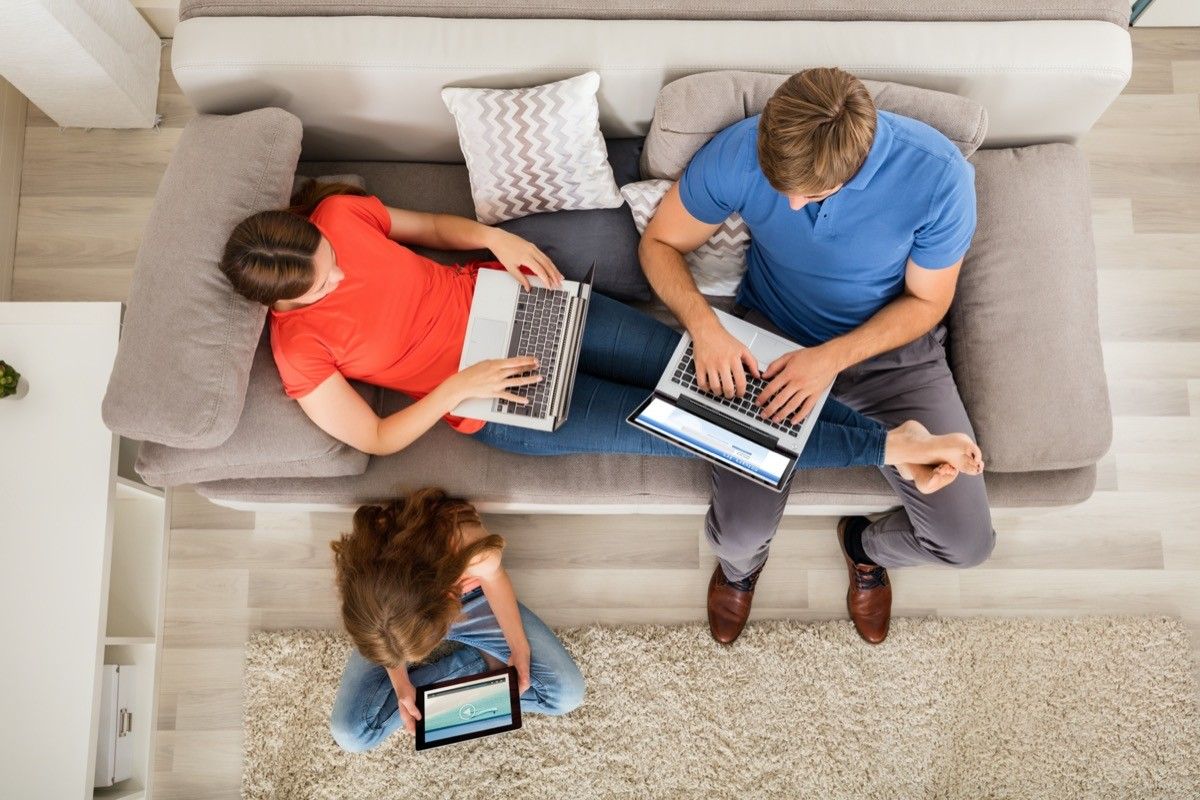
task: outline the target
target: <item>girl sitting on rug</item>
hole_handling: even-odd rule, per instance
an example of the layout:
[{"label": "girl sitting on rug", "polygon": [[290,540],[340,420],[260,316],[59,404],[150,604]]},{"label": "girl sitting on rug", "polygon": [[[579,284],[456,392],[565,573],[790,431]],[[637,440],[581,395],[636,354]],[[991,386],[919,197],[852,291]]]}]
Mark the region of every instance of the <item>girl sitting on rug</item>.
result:
[{"label": "girl sitting on rug", "polygon": [[[505,540],[485,530],[474,508],[466,501],[449,497],[440,489],[426,487],[384,506],[366,505],[355,512],[352,531],[332,543],[344,625],[355,646],[348,659],[332,711],[331,735],[343,749],[357,753],[375,747],[401,726],[414,734],[417,711],[414,687],[512,665],[518,671],[522,713],[567,714],[581,703],[585,689],[581,672],[556,636],[539,618],[517,601],[509,577],[500,563]],[[446,639],[464,645],[430,662],[418,664]]]}]

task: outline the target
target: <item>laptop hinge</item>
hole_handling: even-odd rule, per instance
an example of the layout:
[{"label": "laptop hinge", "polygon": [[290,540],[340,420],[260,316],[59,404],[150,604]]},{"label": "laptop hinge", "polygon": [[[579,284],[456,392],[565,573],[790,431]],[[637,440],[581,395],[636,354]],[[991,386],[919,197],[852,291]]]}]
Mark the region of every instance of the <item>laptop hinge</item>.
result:
[{"label": "laptop hinge", "polygon": [[773,450],[777,450],[779,440],[749,426],[743,424],[730,416],[722,414],[695,400],[685,394],[681,394],[674,402],[676,406],[685,411],[735,433],[750,441]]}]

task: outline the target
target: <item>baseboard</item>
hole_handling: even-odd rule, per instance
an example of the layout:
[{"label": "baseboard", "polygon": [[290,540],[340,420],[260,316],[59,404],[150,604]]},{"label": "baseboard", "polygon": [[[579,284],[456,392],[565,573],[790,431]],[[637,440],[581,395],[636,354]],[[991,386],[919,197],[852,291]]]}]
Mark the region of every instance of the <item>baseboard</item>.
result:
[{"label": "baseboard", "polygon": [[11,300],[12,292],[21,179],[25,133],[27,101],[25,97],[7,82],[0,78],[0,301]]}]

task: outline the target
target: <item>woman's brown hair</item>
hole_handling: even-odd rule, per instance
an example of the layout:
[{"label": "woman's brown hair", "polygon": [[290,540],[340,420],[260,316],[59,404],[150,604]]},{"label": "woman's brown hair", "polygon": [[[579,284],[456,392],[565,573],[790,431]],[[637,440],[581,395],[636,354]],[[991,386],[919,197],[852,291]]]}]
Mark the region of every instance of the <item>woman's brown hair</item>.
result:
[{"label": "woman's brown hair", "polygon": [[424,658],[445,638],[451,625],[461,613],[461,601],[457,586],[471,561],[489,552],[502,550],[505,540],[492,533],[464,546],[462,526],[480,524],[475,507],[436,488],[423,488],[383,506],[371,505],[361,506],[353,517],[353,530],[332,543],[344,626],[359,651],[367,660],[391,668]]},{"label": "woman's brown hair", "polygon": [[817,193],[830,190],[853,177],[865,160],[873,142],[876,123],[876,109],[870,94],[858,78],[838,68],[813,68],[794,74],[781,85],[767,102],[759,121],[758,154],[760,167],[771,186],[781,193]]},{"label": "woman's brown hair", "polygon": [[235,227],[228,240],[219,266],[237,292],[248,299],[265,305],[302,296],[311,289],[316,277],[313,258],[321,239],[321,233],[308,218],[322,200],[335,195],[365,195],[364,191],[351,184],[309,181],[293,196],[288,209],[265,211],[250,216]]}]

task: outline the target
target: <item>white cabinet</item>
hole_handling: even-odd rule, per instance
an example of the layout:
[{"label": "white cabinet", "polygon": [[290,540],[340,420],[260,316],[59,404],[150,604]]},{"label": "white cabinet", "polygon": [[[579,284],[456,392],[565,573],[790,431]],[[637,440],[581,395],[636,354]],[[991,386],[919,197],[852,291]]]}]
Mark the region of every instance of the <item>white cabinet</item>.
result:
[{"label": "white cabinet", "polygon": [[[112,366],[119,334],[119,303],[0,303],[0,355],[29,381],[26,397],[0,399],[0,630],[0,705],[7,721],[0,728],[0,796],[25,799],[131,798],[150,797],[156,696],[164,598],[168,508],[163,493],[117,473],[119,441],[101,422],[100,405]],[[137,666],[135,715],[131,722],[133,777],[109,788],[93,790],[102,664],[129,664]]]}]

